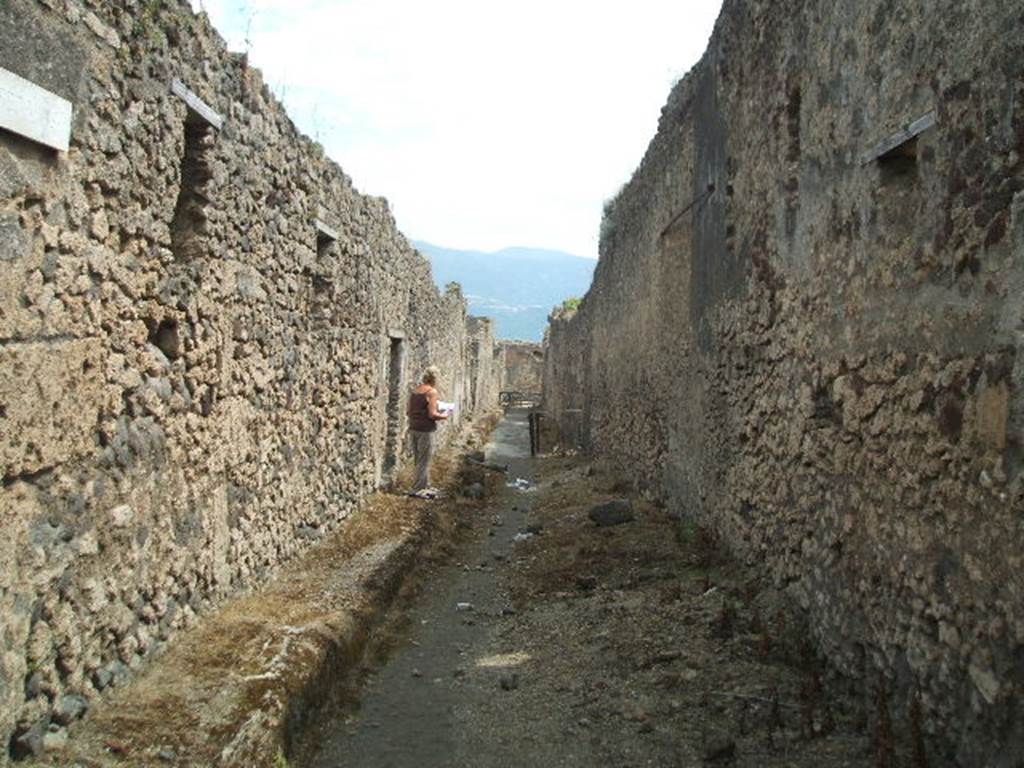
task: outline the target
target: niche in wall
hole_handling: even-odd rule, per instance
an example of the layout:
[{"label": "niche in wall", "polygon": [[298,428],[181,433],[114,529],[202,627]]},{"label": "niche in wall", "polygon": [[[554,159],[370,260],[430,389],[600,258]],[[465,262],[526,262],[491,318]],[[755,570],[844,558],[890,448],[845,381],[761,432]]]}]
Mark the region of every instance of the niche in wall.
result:
[{"label": "niche in wall", "polygon": [[206,207],[210,202],[207,196],[207,186],[212,177],[210,165],[210,155],[214,142],[215,132],[222,128],[221,117],[179,81],[174,80],[171,91],[186,103],[187,113],[183,128],[184,132],[184,149],[181,161],[179,191],[171,225],[172,250],[176,258],[182,261],[189,261],[202,254],[202,238],[206,222]]},{"label": "niche in wall", "polygon": [[319,219],[314,219],[316,263],[306,268],[305,273],[308,281],[309,313],[312,326],[315,330],[325,330],[331,327],[334,313],[333,292],[333,275],[330,269],[330,263],[327,258],[338,238],[338,232]]},{"label": "niche in wall", "polygon": [[383,479],[385,484],[391,483],[397,467],[402,427],[402,398],[401,386],[404,350],[404,334],[400,331],[389,331],[388,388],[387,416],[385,449],[383,467]]},{"label": "niche in wall", "polygon": [[324,258],[327,254],[332,244],[339,239],[338,233],[335,229],[319,219],[314,219],[314,225],[316,232],[316,250],[318,258]]},{"label": "niche in wall", "polygon": [[159,322],[148,321],[149,330],[148,341],[161,351],[170,362],[182,357],[182,347],[177,320],[164,319]]},{"label": "niche in wall", "polygon": [[913,246],[914,233],[918,224],[924,200],[919,171],[919,145],[923,147],[921,134],[936,124],[934,114],[928,113],[888,136],[861,156],[861,166],[877,165],[877,182],[872,194],[871,219],[875,224],[879,247],[908,250]]},{"label": "niche in wall", "polygon": [[879,165],[881,185],[886,186],[901,182],[912,181],[917,172],[919,135],[935,125],[935,113],[928,113],[887,137],[862,155],[861,162],[863,166],[874,162]]}]

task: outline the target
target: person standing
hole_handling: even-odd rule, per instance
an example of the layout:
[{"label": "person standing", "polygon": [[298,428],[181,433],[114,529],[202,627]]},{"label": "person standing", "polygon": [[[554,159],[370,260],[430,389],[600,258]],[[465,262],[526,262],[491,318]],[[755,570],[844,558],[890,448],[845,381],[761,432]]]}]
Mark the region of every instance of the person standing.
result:
[{"label": "person standing", "polygon": [[412,492],[418,494],[429,490],[429,472],[433,449],[433,440],[437,427],[437,422],[448,419],[448,415],[438,410],[438,393],[435,387],[439,374],[437,367],[431,366],[425,369],[420,383],[410,394],[407,411],[415,461],[415,477]]}]

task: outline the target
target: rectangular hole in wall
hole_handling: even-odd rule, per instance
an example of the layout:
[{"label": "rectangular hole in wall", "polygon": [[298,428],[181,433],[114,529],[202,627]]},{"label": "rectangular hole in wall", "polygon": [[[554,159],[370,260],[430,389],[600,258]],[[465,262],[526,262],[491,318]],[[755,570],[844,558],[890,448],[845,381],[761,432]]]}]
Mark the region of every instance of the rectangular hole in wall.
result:
[{"label": "rectangular hole in wall", "polygon": [[326,260],[337,238],[337,232],[317,218],[313,221],[315,236],[315,246],[317,258],[316,264],[306,270],[310,280],[310,311],[314,326],[318,329],[328,328],[333,310],[332,301],[333,287],[332,278]]},{"label": "rectangular hole in wall", "polygon": [[315,218],[313,222],[316,235],[316,250],[318,259],[322,259],[328,255],[332,244],[338,240],[339,235],[337,231],[319,218]]},{"label": "rectangular hole in wall", "polygon": [[922,193],[919,182],[918,161],[918,138],[914,136],[899,143],[878,156],[876,161],[879,173],[877,199],[879,230],[887,242],[895,246],[906,241],[913,233],[919,213]]},{"label": "rectangular hole in wall", "polygon": [[799,162],[801,151],[801,126],[802,94],[800,86],[794,86],[789,90],[786,109],[788,142],[787,153],[787,160],[794,162]]},{"label": "rectangular hole in wall", "polygon": [[784,185],[785,195],[785,232],[789,238],[795,237],[800,197],[800,161],[802,148],[801,139],[802,93],[799,85],[794,85],[789,90],[786,107],[787,129],[787,151],[786,156],[788,172]]},{"label": "rectangular hole in wall", "polygon": [[182,355],[182,346],[177,321],[165,319],[158,322],[154,320],[147,320],[148,334],[148,341],[162,352],[169,361],[178,360]]},{"label": "rectangular hole in wall", "polygon": [[331,290],[332,284],[331,280],[324,275],[313,273],[311,276],[311,284],[314,295],[317,299],[329,298],[329,294]]},{"label": "rectangular hole in wall", "polygon": [[398,450],[402,424],[401,419],[402,413],[401,404],[401,380],[403,356],[403,338],[391,337],[389,353],[387,417],[385,451],[383,467],[385,483],[390,483],[398,461]]},{"label": "rectangular hole in wall", "polygon": [[308,296],[311,325],[312,330],[326,330],[330,328],[334,309],[333,300],[333,282],[328,274],[318,272],[314,269],[305,271],[309,287]]},{"label": "rectangular hole in wall", "polygon": [[883,187],[897,183],[913,183],[917,176],[918,156],[918,136],[936,125],[935,113],[929,112],[884,139],[862,155],[860,164],[867,165],[876,161],[881,172],[881,180]]},{"label": "rectangular hole in wall", "polygon": [[316,242],[316,250],[318,258],[323,258],[327,256],[331,244],[334,242],[333,239],[318,231]]},{"label": "rectangular hole in wall", "polygon": [[209,166],[208,150],[212,144],[212,126],[190,111],[184,125],[185,145],[181,166],[180,187],[171,227],[172,249],[176,257],[181,260],[191,260],[201,254],[201,237],[206,221],[205,207],[209,202],[204,189],[213,176]]},{"label": "rectangular hole in wall", "polygon": [[916,136],[900,144],[878,157],[878,164],[881,174],[881,183],[884,185],[912,183],[917,175],[918,140]]}]

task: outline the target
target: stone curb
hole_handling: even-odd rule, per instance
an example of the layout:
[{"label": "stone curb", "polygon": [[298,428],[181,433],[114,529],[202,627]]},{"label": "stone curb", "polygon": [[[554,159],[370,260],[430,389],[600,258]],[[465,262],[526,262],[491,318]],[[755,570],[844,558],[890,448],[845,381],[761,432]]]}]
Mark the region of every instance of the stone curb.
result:
[{"label": "stone curb", "polygon": [[330,701],[332,690],[347,677],[363,658],[374,630],[384,618],[395,597],[403,585],[414,560],[431,538],[422,518],[419,526],[399,539],[389,554],[379,561],[376,568],[363,576],[358,587],[363,594],[358,608],[311,628],[311,644],[297,654],[289,677],[282,680],[282,685],[269,687],[263,694],[262,705],[257,706],[224,749],[217,765],[227,768],[245,768],[272,764],[276,754],[289,754],[292,739],[313,723],[320,708]]},{"label": "stone curb", "polygon": [[[66,749],[40,760],[36,765],[130,766],[216,766],[226,768],[255,768],[280,765],[280,757],[288,754],[292,739],[309,726],[334,691],[361,662],[369,643],[407,579],[414,562],[434,536],[429,515],[418,509],[411,524],[398,534],[369,543],[336,570],[320,567],[309,578],[332,605],[322,608],[310,602],[292,607],[309,619],[296,625],[283,621],[258,621],[255,632],[247,625],[244,610],[226,618],[234,606],[230,602],[195,628],[198,636],[184,637],[149,669],[110,698],[96,703],[94,713],[73,727]],[[186,702],[195,718],[206,726],[181,733],[169,725],[160,730],[154,711],[181,697],[180,690],[154,694],[167,680],[158,679],[147,692],[146,683],[166,660],[174,668],[181,666],[181,656],[203,671],[186,685],[196,698]],[[203,636],[216,629],[248,634],[244,646],[262,649],[258,659],[239,657],[237,669],[205,666]],[[239,599],[236,604],[273,598],[302,575],[289,569],[260,593]],[[336,541],[328,540],[318,554],[329,554]],[[214,711],[226,700],[226,713]]]}]

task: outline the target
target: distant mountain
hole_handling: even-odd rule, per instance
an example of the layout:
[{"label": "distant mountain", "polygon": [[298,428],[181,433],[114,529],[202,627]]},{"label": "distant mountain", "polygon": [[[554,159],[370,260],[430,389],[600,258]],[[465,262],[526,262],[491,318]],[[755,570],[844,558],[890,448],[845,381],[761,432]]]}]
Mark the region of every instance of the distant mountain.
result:
[{"label": "distant mountain", "polygon": [[435,281],[441,287],[452,281],[460,283],[472,314],[495,317],[497,338],[541,341],[550,310],[570,297],[582,297],[589,287],[596,260],[552,250],[516,247],[490,252],[449,249],[420,241],[413,241],[413,245],[430,260]]}]

